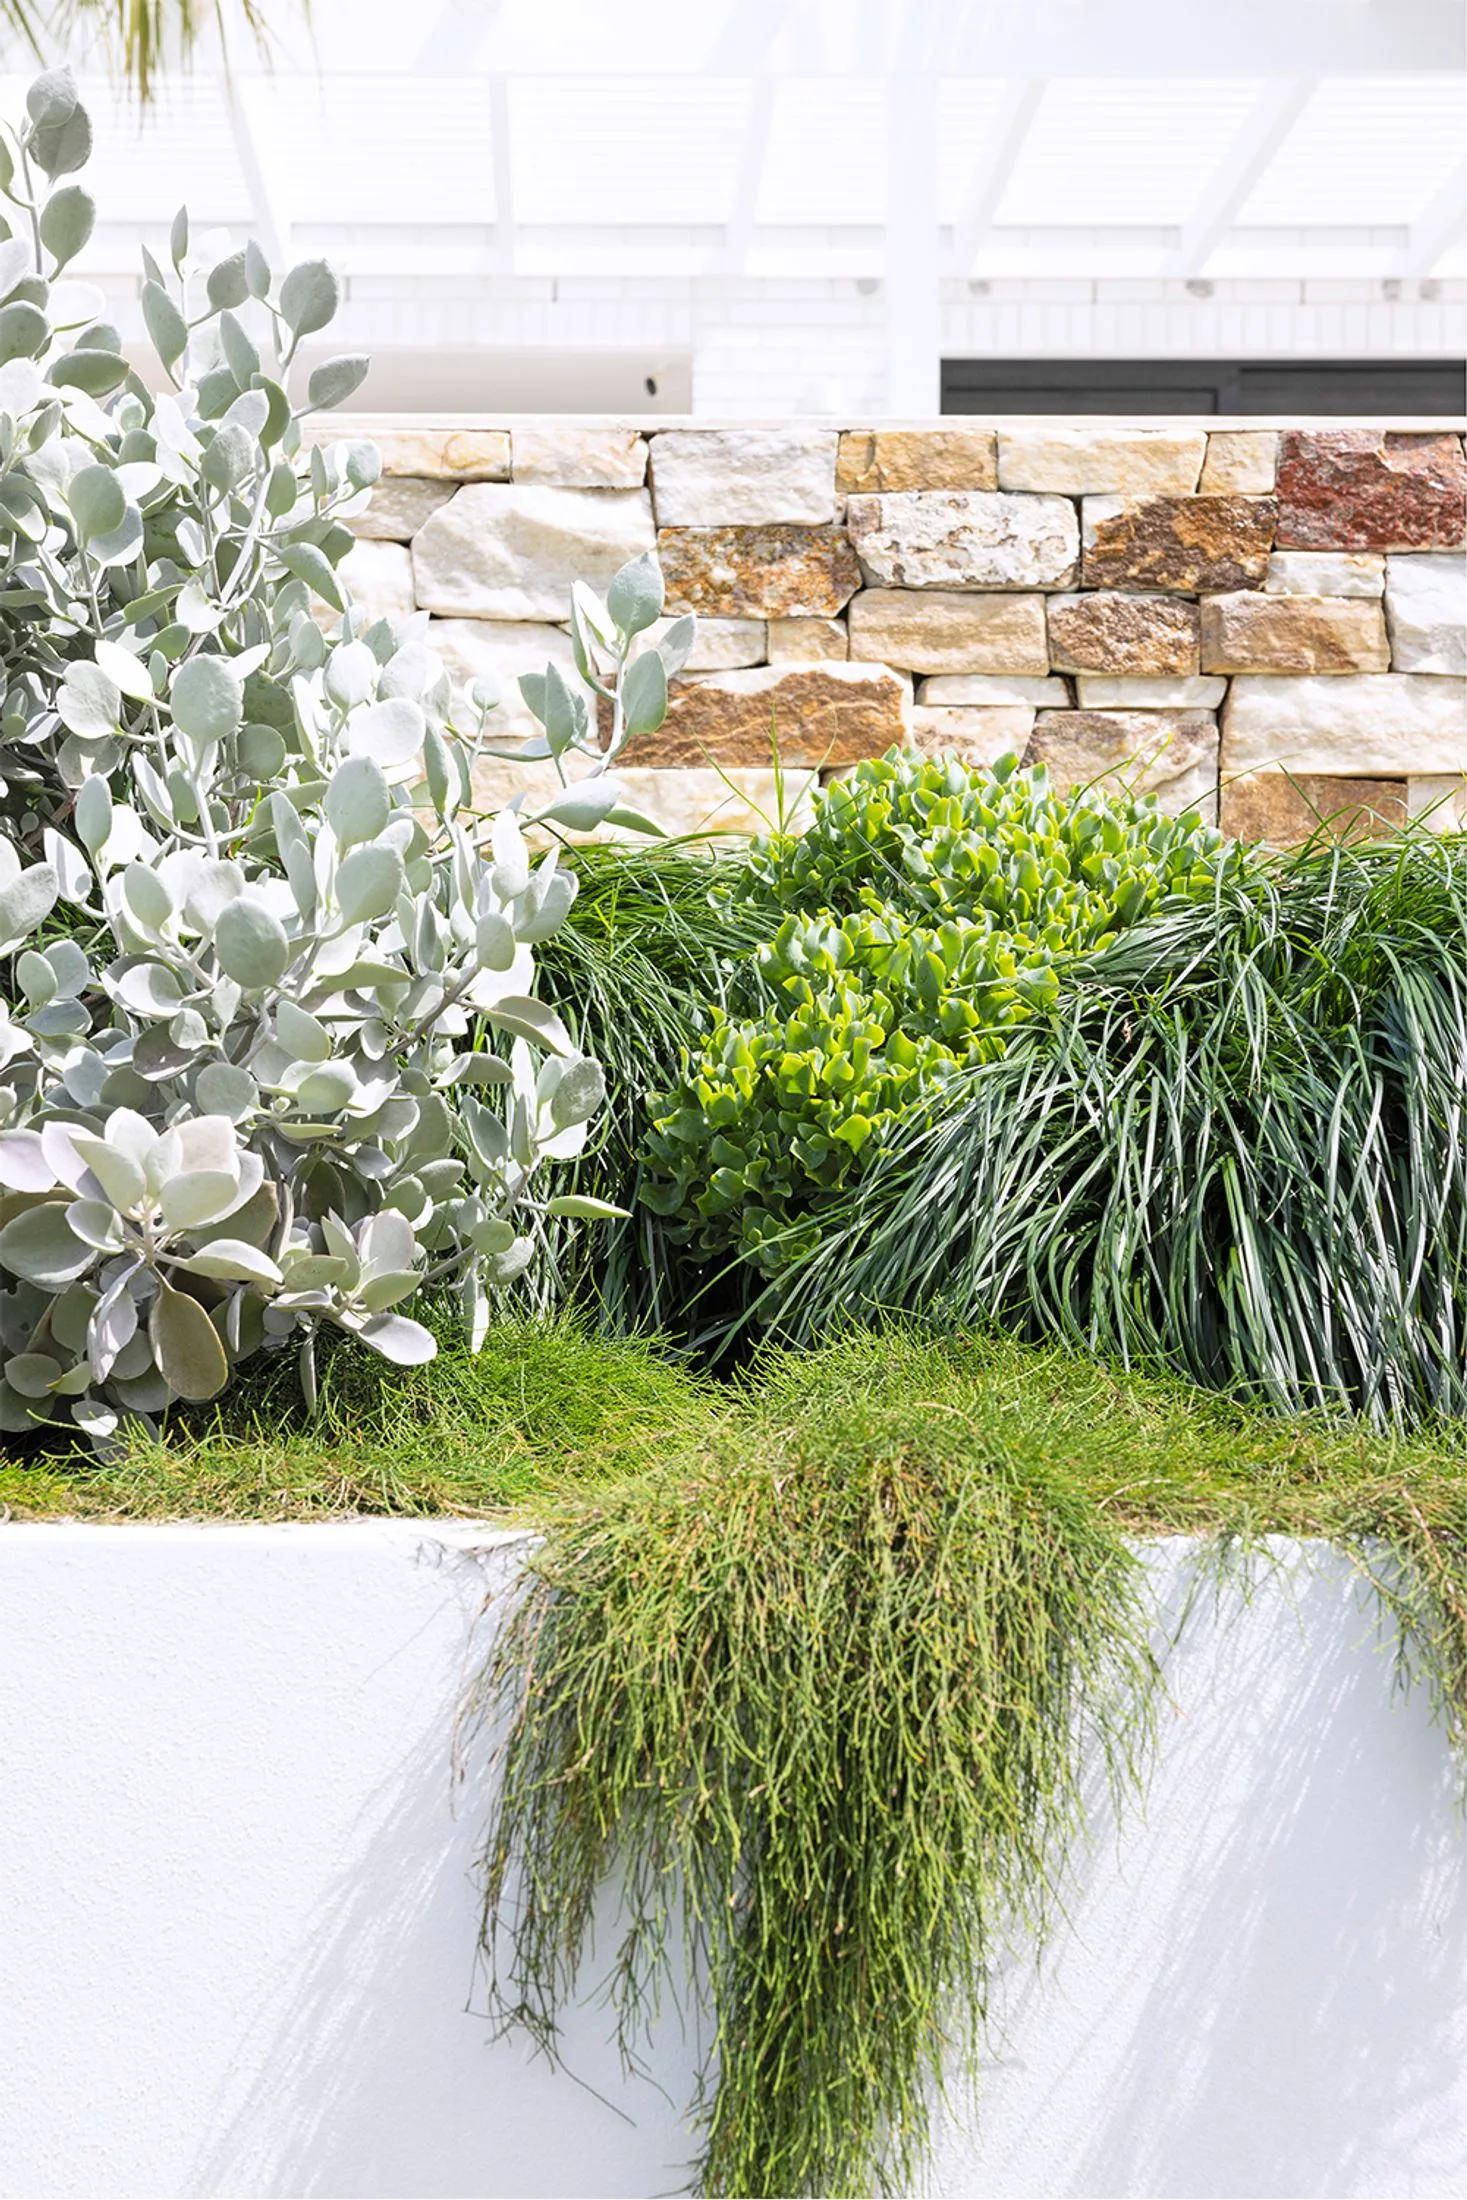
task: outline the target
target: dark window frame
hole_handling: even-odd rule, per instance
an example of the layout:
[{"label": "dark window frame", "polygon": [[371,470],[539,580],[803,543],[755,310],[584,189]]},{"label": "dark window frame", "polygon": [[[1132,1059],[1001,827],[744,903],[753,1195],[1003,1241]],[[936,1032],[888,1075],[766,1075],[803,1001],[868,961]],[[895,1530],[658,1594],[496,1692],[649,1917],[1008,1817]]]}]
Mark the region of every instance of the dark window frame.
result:
[{"label": "dark window frame", "polygon": [[1110,360],[950,358],[942,361],[942,413],[1018,413],[1181,414],[1198,416],[1341,415],[1459,419],[1467,410],[1467,363],[1457,359],[1322,360],[1290,359],[1195,360],[1191,359]]}]

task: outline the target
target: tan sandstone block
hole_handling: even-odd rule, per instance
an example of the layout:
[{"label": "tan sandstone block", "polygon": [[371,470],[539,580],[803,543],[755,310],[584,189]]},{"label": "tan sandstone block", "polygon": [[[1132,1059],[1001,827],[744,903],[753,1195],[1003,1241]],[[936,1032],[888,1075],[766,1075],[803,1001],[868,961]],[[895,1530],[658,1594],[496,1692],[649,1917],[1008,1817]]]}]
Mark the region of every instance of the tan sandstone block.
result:
[{"label": "tan sandstone block", "polygon": [[452,484],[409,477],[384,476],[374,487],[367,510],[349,522],[353,532],[361,539],[409,543],[431,514],[445,504],[455,492]]},{"label": "tan sandstone block", "polygon": [[1097,781],[1117,782],[1157,797],[1159,807],[1173,815],[1196,808],[1209,822],[1216,817],[1219,741],[1216,720],[1209,714],[1189,711],[1162,713],[1070,711],[1040,713],[1023,758],[1025,765],[1044,764],[1058,787],[1065,791]]},{"label": "tan sandstone block", "polygon": [[1081,709],[1122,710],[1189,709],[1217,710],[1227,693],[1227,679],[1216,676],[1139,677],[1081,676],[1076,681],[1077,698]]},{"label": "tan sandstone block", "polygon": [[837,462],[836,488],[839,495],[928,490],[994,490],[997,486],[995,435],[990,431],[948,429],[855,431],[841,434]]},{"label": "tan sandstone block", "polygon": [[404,618],[415,609],[412,559],[408,546],[393,541],[358,540],[342,559],[336,571],[347,595],[373,617]]},{"label": "tan sandstone block", "polygon": [[923,705],[986,708],[1018,706],[1068,709],[1071,699],[1067,682],[1059,677],[963,674],[935,676],[922,681],[918,699]]},{"label": "tan sandstone block", "polygon": [[[794,770],[777,775],[772,768],[652,768],[618,765],[616,774],[628,806],[659,824],[669,836],[732,837],[768,832],[780,827],[799,832],[812,821],[811,795],[819,780],[819,772]],[[646,836],[603,826],[595,837],[647,844]]]},{"label": "tan sandstone block", "polygon": [[1170,591],[1191,594],[1261,585],[1267,572],[1277,515],[1276,500],[1266,497],[1199,495],[1128,501],[1112,496],[1086,497],[1083,507],[1083,578],[1085,587]]},{"label": "tan sandstone block", "polygon": [[[709,618],[699,617],[693,644],[683,668],[687,672],[715,671],[747,667],[765,663],[767,655],[767,624],[762,620]],[[670,617],[657,620],[633,644],[634,656],[654,645],[664,637],[674,622]]]},{"label": "tan sandstone block", "polygon": [[1199,670],[1199,619],[1196,605],[1173,596],[1104,592],[1052,596],[1048,603],[1048,636],[1051,663],[1060,671],[1136,676],[1193,675]]},{"label": "tan sandstone block", "polygon": [[385,427],[370,429],[369,438],[379,449],[383,474],[463,483],[506,482],[510,479],[511,441],[507,431]]},{"label": "tan sandstone block", "polygon": [[1074,580],[1079,547],[1075,508],[1068,499],[1055,496],[926,491],[851,497],[847,503],[847,525],[869,586],[896,588],[1002,591],[1067,586]]},{"label": "tan sandstone block", "polygon": [[885,665],[827,663],[791,667],[769,666],[674,681],[666,723],[658,732],[636,739],[625,752],[630,762],[654,766],[770,765],[775,744],[782,763],[817,768],[881,755],[906,739],[909,684]]},{"label": "tan sandstone block", "polygon": [[1382,553],[1339,551],[1275,551],[1270,556],[1264,587],[1266,593],[1345,597],[1380,598],[1385,588],[1385,559]]},{"label": "tan sandstone block", "polygon": [[797,618],[793,619],[772,619],[768,622],[766,654],[770,663],[804,663],[822,661],[845,661],[849,654],[849,638],[846,623],[838,618]]},{"label": "tan sandstone block", "polygon": [[1197,488],[1204,493],[1271,493],[1276,485],[1278,437],[1275,431],[1214,431],[1208,435],[1206,456]]},{"label": "tan sandstone block", "polygon": [[922,756],[951,756],[968,765],[990,765],[1006,754],[1022,754],[1035,726],[1036,710],[1021,706],[974,707],[917,705],[911,712],[911,744]]},{"label": "tan sandstone block", "polygon": [[645,485],[648,451],[646,438],[633,427],[585,427],[568,425],[518,426],[511,432],[512,479],[517,483],[580,488],[635,489]]},{"label": "tan sandstone block", "polygon": [[668,429],[652,437],[650,476],[658,524],[662,527],[714,528],[792,523],[809,525],[833,522],[836,516],[835,465],[837,441],[836,431],[811,427],[776,426],[733,430]]},{"label": "tan sandstone block", "polygon": [[1296,776],[1280,771],[1267,771],[1224,780],[1220,792],[1220,828],[1228,837],[1280,847],[1294,846],[1318,834],[1335,840],[1351,842],[1378,838],[1399,829],[1407,817],[1407,782],[1398,780],[1311,774]]},{"label": "tan sandstone block", "polygon": [[860,566],[847,533],[841,528],[775,525],[758,527],[662,528],[657,538],[669,612],[693,611],[701,615],[778,619],[831,618],[840,612],[862,581]]},{"label": "tan sandstone block", "polygon": [[1385,672],[1391,664],[1383,612],[1379,601],[1261,593],[1250,591],[1203,598],[1201,668],[1212,673],[1270,672],[1327,675]]},{"label": "tan sandstone block", "polygon": [[1223,770],[1229,775],[1282,767],[1293,773],[1398,778],[1456,773],[1467,767],[1467,682],[1437,675],[1384,673],[1329,677],[1242,675],[1233,678],[1223,713]]},{"label": "tan sandstone block", "polygon": [[644,491],[595,490],[524,485],[474,485],[463,489],[427,520],[411,545],[419,605],[441,615],[512,621],[569,619],[571,583],[579,577],[601,593],[623,563],[654,546],[650,500]]},{"label": "tan sandstone block", "polygon": [[1068,495],[1117,494],[1130,497],[1187,494],[1196,489],[1208,439],[1204,432],[1158,429],[1046,427],[1000,431],[998,438],[998,480],[1004,490],[1059,493]]},{"label": "tan sandstone block", "polygon": [[1043,596],[1000,593],[984,595],[928,590],[867,589],[854,597],[848,610],[851,660],[880,662],[928,674],[1007,673],[1035,676],[1047,673],[1049,664]]}]

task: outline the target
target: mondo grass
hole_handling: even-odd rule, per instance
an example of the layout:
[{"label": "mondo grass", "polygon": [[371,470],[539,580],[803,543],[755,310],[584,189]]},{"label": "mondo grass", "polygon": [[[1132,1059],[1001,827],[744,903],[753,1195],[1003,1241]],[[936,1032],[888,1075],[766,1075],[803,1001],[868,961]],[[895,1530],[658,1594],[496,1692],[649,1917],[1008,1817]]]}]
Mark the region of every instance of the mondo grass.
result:
[{"label": "mondo grass", "polygon": [[753,1301],[753,1317],[798,1340],[819,1336],[860,1310],[915,1308],[956,1327],[992,1319],[1032,1336],[1059,1335],[1127,1366],[1163,1365],[1286,1411],[1357,1412],[1382,1425],[1467,1413],[1467,841],[1419,834],[1377,848],[1312,848],[1279,866],[1221,886],[1212,901],[1161,919],[1073,969],[1060,1006],[1015,1032],[1002,1058],[975,1068],[936,1121],[886,1150],[835,1209],[811,1258]]}]

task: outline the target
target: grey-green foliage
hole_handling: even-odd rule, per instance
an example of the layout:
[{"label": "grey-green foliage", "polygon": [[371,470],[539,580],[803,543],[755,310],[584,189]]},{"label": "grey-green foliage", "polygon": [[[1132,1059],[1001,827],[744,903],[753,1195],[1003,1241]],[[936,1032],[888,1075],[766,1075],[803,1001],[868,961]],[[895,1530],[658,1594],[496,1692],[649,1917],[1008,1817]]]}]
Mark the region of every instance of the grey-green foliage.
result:
[{"label": "grey-green foliage", "polygon": [[[481,683],[459,717],[421,616],[370,623],[349,605],[336,571],[378,469],[368,443],[305,444],[302,419],[355,389],[366,362],[340,359],[314,369],[301,404],[288,391],[299,341],[331,320],[338,284],[324,262],[293,267],[278,285],[257,246],[198,264],[180,213],[166,271],[147,256],[142,309],[172,390],[151,396],[81,287],[56,280],[93,221],[79,185],[46,188],[84,163],[91,133],[67,75],[37,83],[0,175],[24,236],[0,241],[0,1271],[0,1429],[63,1416],[104,1442],[122,1416],[216,1395],[253,1350],[297,1342],[309,1394],[318,1326],[333,1322],[401,1365],[430,1356],[432,1335],[398,1309],[425,1282],[459,1287],[473,1338],[487,1325],[491,1292],[525,1268],[546,1215],[610,1211],[594,1200],[537,1192],[538,1165],[579,1153],[604,1095],[601,1073],[535,992],[535,948],[562,924],[576,892],[554,840],[535,854],[513,806],[490,820],[473,808],[473,766],[495,698]],[[613,584],[630,604],[598,615],[620,689],[643,602],[661,590],[643,559]],[[564,797],[539,818],[573,826]],[[590,806],[615,810],[616,788],[602,784]],[[313,613],[320,600],[337,616],[328,636]]]}]

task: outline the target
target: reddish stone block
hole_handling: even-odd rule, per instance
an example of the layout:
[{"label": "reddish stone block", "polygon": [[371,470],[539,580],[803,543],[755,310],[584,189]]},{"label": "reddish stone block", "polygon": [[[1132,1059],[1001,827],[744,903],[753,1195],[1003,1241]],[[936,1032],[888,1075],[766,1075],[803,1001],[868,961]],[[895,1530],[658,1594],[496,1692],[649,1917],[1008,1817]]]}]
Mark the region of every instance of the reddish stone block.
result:
[{"label": "reddish stone block", "polygon": [[1467,471],[1460,437],[1448,432],[1411,433],[1356,429],[1283,432],[1277,482],[1279,513],[1276,541],[1280,548],[1408,551],[1455,547],[1467,536]]}]

